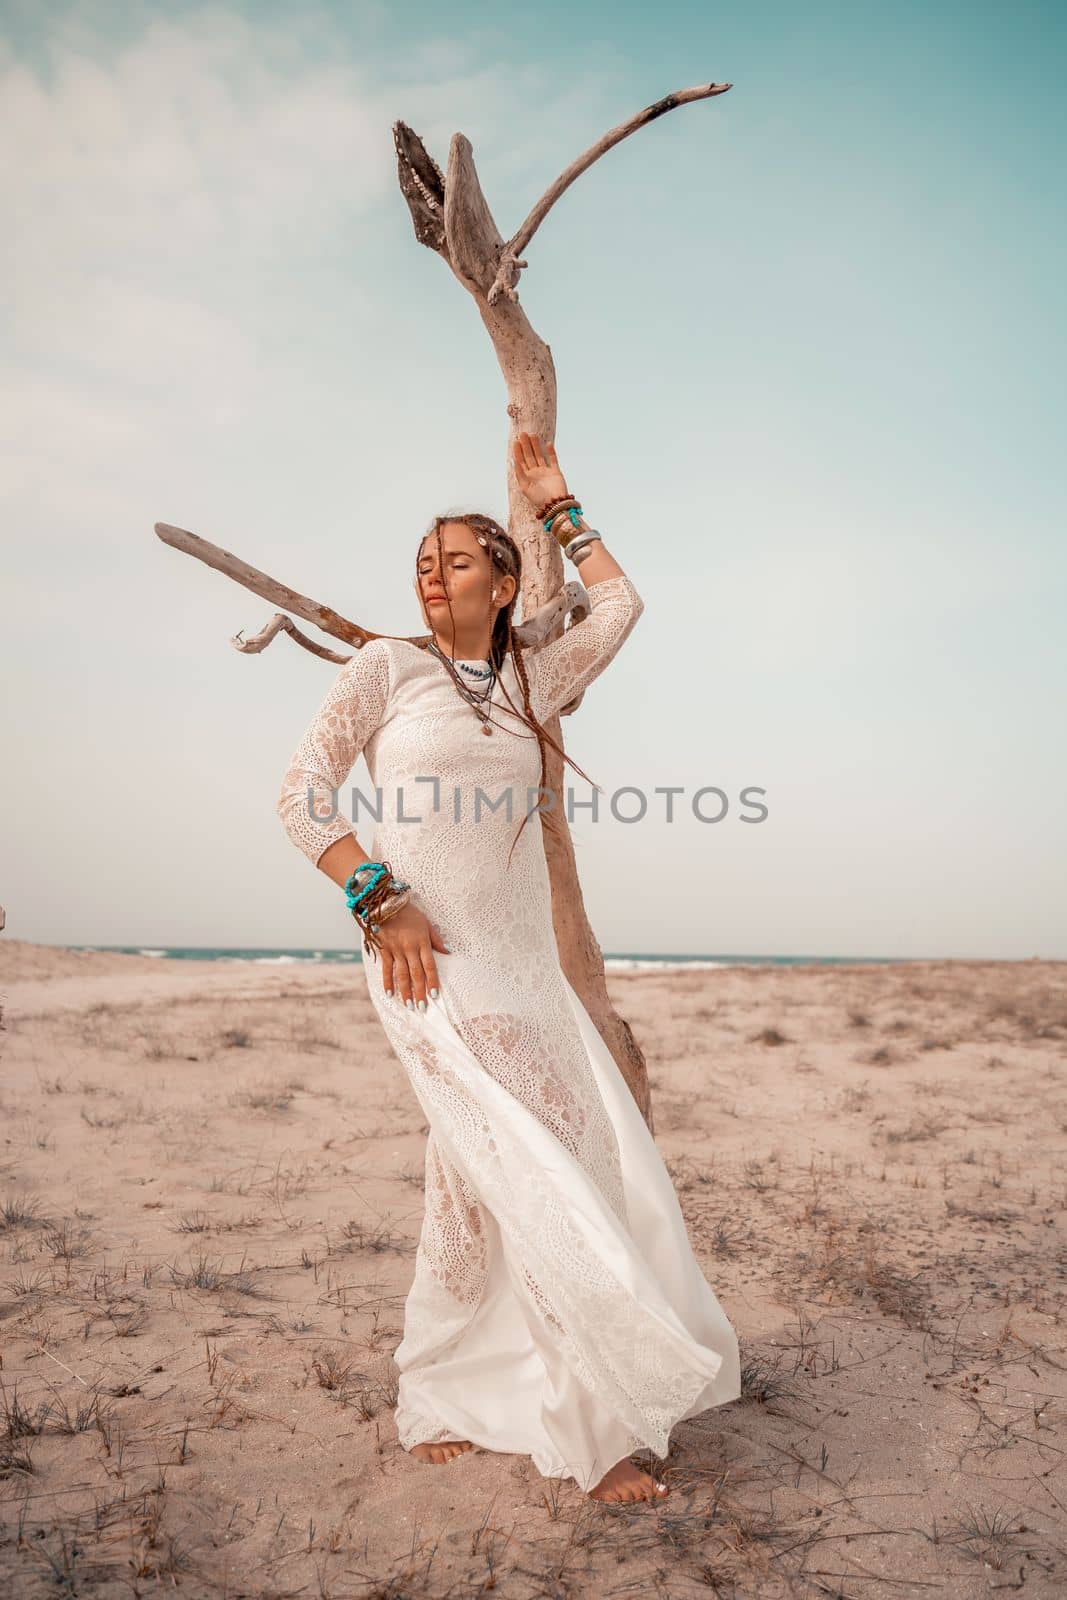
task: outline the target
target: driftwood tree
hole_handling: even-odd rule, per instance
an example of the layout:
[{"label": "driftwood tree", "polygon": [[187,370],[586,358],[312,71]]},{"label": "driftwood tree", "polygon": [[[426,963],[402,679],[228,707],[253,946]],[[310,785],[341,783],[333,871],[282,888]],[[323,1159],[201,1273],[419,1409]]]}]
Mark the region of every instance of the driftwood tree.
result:
[{"label": "driftwood tree", "polygon": [[[523,552],[522,624],[516,631],[525,644],[534,646],[586,615],[583,587],[576,580],[563,585],[562,553],[555,539],[546,534],[516,482],[511,445],[520,430],[556,440],[557,380],[549,346],[535,332],[519,302],[516,285],[527,262],[522,256],[556,200],[587,169],[618,142],[677,107],[722,94],[732,85],[711,83],[678,91],[650,105],[606,133],[557,178],[508,241],[501,236],[480,186],[469,140],[460,132],[453,136],[444,174],[412,129],[399,120],[393,128],[400,187],[410,211],[417,241],[438,253],[473,298],[492,343],[505,381],[510,425],[507,443],[508,528]],[[585,912],[570,835],[564,828],[560,841],[544,833],[552,891],[554,924],[563,970],[614,1057],[651,1130],[652,1112],[644,1058],[626,1021],[613,1010],[606,988],[603,958]],[[157,522],[155,531],[164,541],[200,559],[261,595],[357,648],[376,635],[323,604],[309,600],[225,551],[182,529]],[[231,641],[243,652],[261,651],[281,630],[321,657],[337,662],[346,658],[304,635],[286,614],[279,611],[253,639]],[[550,750],[547,785],[562,798],[563,761]],[[561,710],[565,716],[581,704],[580,694]],[[547,726],[555,739],[562,743],[557,719]]]}]

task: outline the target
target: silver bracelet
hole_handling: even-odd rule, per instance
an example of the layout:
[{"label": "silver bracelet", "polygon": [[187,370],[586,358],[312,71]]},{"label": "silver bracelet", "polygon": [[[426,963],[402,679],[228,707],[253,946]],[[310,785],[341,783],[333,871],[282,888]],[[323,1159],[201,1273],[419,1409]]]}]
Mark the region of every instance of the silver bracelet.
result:
[{"label": "silver bracelet", "polygon": [[412,892],[409,885],[405,884],[400,887],[400,892],[391,895],[384,900],[378,909],[376,921],[370,924],[371,931],[377,933],[383,924],[389,920],[409,903],[412,897]]},{"label": "silver bracelet", "polygon": [[564,547],[564,553],[578,566],[591,552],[591,545],[596,541],[602,542],[602,536],[598,531],[591,529],[582,531]]}]

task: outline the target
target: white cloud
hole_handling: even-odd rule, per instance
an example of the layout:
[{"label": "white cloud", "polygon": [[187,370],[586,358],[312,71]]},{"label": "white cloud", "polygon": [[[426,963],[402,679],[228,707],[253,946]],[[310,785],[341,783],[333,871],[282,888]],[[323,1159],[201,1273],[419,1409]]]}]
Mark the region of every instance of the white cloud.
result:
[{"label": "white cloud", "polygon": [[[132,36],[120,40],[99,9],[77,8],[39,28],[32,62],[0,40],[0,137],[9,158],[0,170],[0,206],[14,226],[14,248],[8,262],[5,378],[0,386],[0,433],[9,501],[51,552],[80,525],[101,535],[121,524],[120,505],[139,480],[164,481],[195,429],[243,422],[253,437],[264,418],[306,392],[330,409],[329,375],[315,369],[313,323],[327,342],[340,305],[349,319],[374,297],[376,208],[390,206],[403,218],[390,125],[397,115],[409,115],[442,160],[455,122],[475,134],[508,124],[508,98],[517,79],[476,61],[472,41],[441,46],[428,37],[381,65],[371,55],[385,14],[368,5],[342,38],[332,17],[309,6],[280,20],[248,19],[213,6],[170,18],[142,10]],[[536,68],[522,67],[516,78],[530,83],[530,104],[546,88]]]},{"label": "white cloud", "polygon": [[[453,127],[485,141],[485,163],[514,161],[532,122],[544,126],[544,94],[562,102],[569,90],[546,81],[542,67],[485,62],[484,41],[417,39],[382,65],[374,56],[385,13],[365,6],[343,37],[334,18],[312,6],[280,19],[248,19],[215,6],[169,18],[142,11],[135,36],[118,43],[86,7],[50,21],[32,64],[0,42],[0,138],[10,158],[0,172],[0,205],[15,227],[6,299],[11,308],[9,366],[41,397],[41,385],[57,378],[56,404],[63,411],[78,381],[126,391],[133,425],[141,397],[193,373],[203,376],[219,420],[235,419],[259,383],[273,341],[291,350],[300,316],[324,314],[315,274],[343,276],[350,310],[358,304],[373,265],[373,230],[402,209],[390,125],[399,114],[411,119],[443,164]],[[19,406],[3,418],[19,432]]]},{"label": "white cloud", "polygon": [[0,178],[0,203],[16,222],[15,283],[21,340],[29,341],[59,300],[69,306],[95,271],[153,274],[160,280],[210,269],[212,254],[238,243],[245,259],[315,251],[341,221],[361,213],[384,193],[392,178],[378,95],[363,84],[355,68],[326,63],[294,73],[292,63],[276,61],[270,32],[217,12],[176,22],[156,20],[105,64],[56,39],[47,76],[8,55],[0,70],[0,137],[13,155]]}]

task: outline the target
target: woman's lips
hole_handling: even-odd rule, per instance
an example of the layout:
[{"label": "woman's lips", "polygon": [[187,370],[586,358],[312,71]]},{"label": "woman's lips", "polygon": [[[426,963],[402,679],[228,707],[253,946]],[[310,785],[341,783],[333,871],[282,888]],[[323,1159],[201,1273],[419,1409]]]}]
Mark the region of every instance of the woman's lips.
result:
[{"label": "woman's lips", "polygon": [[443,595],[432,595],[427,597],[426,602],[428,604],[439,603],[443,603],[445,598]]}]

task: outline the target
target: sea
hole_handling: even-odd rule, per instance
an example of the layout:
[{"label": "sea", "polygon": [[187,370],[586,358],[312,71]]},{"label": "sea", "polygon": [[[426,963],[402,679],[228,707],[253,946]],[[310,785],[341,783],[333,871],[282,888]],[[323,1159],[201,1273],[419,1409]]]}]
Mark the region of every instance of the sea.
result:
[{"label": "sea", "polygon": [[[362,951],[349,948],[324,949],[207,947],[149,947],[106,945],[71,945],[61,947],[73,950],[131,954],[176,960],[231,962],[238,961],[277,965],[300,964],[313,965],[362,963]],[[870,964],[875,965],[921,958],[800,955],[730,954],[699,955],[623,952],[604,952],[605,970],[628,971],[663,968],[672,970],[740,966],[845,965]]]}]

